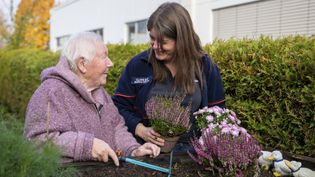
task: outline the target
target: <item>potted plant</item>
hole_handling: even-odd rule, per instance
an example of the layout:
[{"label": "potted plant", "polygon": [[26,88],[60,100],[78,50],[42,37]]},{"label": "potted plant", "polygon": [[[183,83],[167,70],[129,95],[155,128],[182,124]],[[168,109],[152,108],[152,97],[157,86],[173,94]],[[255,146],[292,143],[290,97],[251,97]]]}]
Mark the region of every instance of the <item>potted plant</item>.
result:
[{"label": "potted plant", "polygon": [[160,148],[162,152],[170,152],[175,145],[180,136],[188,130],[190,126],[190,106],[185,107],[181,105],[184,97],[180,96],[167,97],[163,96],[154,96],[149,99],[145,106],[147,115],[153,129],[160,134],[165,141],[164,146]]},{"label": "potted plant", "polygon": [[257,161],[258,158],[262,149],[254,137],[249,134],[244,128],[240,126],[241,121],[237,118],[235,113],[231,110],[221,108],[216,106],[210,108],[206,107],[194,113],[196,117],[197,124],[201,131],[201,137],[197,138],[197,137],[192,140],[192,144],[196,152],[196,156],[191,154],[189,155],[197,162],[205,166],[209,170],[218,175],[224,177],[258,176],[260,170]]}]

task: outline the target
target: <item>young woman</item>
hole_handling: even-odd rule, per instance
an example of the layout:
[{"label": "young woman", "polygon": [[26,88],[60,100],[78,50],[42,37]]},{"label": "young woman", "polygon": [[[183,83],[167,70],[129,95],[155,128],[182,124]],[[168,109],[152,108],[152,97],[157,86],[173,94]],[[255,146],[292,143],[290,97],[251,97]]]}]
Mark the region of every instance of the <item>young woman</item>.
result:
[{"label": "young woman", "polygon": [[[189,14],[185,8],[177,3],[164,3],[151,15],[148,21],[147,28],[149,32],[151,46],[148,50],[141,53],[134,57],[127,65],[119,81],[113,100],[120,113],[124,118],[129,131],[137,137],[139,142],[151,142],[160,146],[164,146],[164,141],[157,132],[151,128],[146,118],[145,105],[146,101],[151,97],[157,95],[163,95],[168,96],[175,93],[183,93],[187,96],[182,104],[185,105],[191,104],[191,112],[195,112],[200,108],[207,106],[216,106],[225,107],[225,100],[224,91],[219,70],[218,68],[205,53],[202,49],[199,38],[193,29],[193,25]],[[184,146],[188,144],[190,138],[196,133],[195,123],[193,117],[191,119],[192,125],[191,130],[186,134],[181,137],[179,146]]]}]

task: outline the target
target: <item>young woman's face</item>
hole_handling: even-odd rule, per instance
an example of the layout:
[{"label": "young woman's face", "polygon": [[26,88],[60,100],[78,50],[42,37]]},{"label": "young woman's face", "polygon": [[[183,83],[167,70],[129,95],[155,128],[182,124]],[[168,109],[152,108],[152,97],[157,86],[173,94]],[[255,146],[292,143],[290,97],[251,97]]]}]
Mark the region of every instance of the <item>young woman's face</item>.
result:
[{"label": "young woman's face", "polygon": [[152,28],[149,33],[150,37],[150,42],[151,46],[154,51],[156,58],[161,61],[170,61],[176,49],[176,41],[170,38],[164,37],[162,37],[162,40],[160,45],[157,40],[157,35],[154,29]]}]

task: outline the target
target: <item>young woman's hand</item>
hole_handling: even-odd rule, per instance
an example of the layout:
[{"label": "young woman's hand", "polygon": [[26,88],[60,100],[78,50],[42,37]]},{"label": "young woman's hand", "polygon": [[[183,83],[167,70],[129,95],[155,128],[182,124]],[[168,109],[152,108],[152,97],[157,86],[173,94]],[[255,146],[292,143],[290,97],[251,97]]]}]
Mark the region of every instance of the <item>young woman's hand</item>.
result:
[{"label": "young woman's hand", "polygon": [[102,140],[98,139],[99,138],[94,138],[93,142],[92,151],[92,157],[96,160],[106,162],[108,162],[109,157],[111,157],[113,160],[116,166],[119,166],[119,162],[118,158],[116,154],[108,144]]},{"label": "young woman's hand", "polygon": [[159,146],[164,146],[164,139],[162,139],[160,134],[154,131],[152,127],[146,127],[141,123],[139,123],[136,128],[135,134],[141,138],[145,141],[147,142],[151,142]]},{"label": "young woman's hand", "polygon": [[150,157],[157,157],[160,153],[160,147],[157,146],[157,145],[150,143],[146,143],[144,144],[133,151],[132,150],[131,156],[133,157],[137,157],[146,155],[150,155]]}]

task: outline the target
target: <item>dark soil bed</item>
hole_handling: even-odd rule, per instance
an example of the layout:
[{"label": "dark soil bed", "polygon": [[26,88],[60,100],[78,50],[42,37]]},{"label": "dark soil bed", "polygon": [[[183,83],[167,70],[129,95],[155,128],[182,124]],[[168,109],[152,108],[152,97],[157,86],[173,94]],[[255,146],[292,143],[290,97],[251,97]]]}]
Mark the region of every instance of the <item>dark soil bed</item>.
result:
[{"label": "dark soil bed", "polygon": [[[91,162],[82,162],[78,163],[67,164],[66,166],[72,166],[76,167],[79,171],[78,176],[83,177],[127,177],[125,176],[134,177],[132,176],[141,177],[165,177],[169,175],[167,174],[146,168],[123,162],[121,163],[119,167],[114,166],[112,162],[105,163]],[[199,165],[190,158],[188,154],[174,154],[173,159],[172,172],[172,176],[183,177],[213,177],[217,176],[208,171],[204,170],[202,166]],[[160,156],[154,159],[146,157],[136,159],[138,160],[152,164],[162,167],[167,168],[169,167],[169,154],[161,154]],[[273,177],[272,173],[266,171],[262,171],[259,177]]]},{"label": "dark soil bed", "polygon": [[[131,164],[125,162],[121,162],[119,167],[117,167],[111,162],[106,163],[94,162],[80,162],[76,163],[66,164],[65,167],[71,166],[77,168],[79,172],[77,176],[82,177],[135,177],[165,177],[169,175],[167,174]],[[219,175],[214,175],[210,172],[203,169],[203,167],[194,162],[187,153],[182,154],[174,154],[173,159],[172,172],[171,176],[182,177],[215,177]],[[290,160],[294,160],[302,162],[302,166],[315,170],[315,158],[308,157],[286,153],[283,153],[285,159]],[[169,154],[162,154],[155,159],[147,157],[137,158],[137,160],[145,162],[156,165],[161,167],[168,168],[169,166]],[[269,171],[265,171],[261,170],[259,177],[273,177],[273,174]],[[253,177],[252,172],[248,177]]]}]

